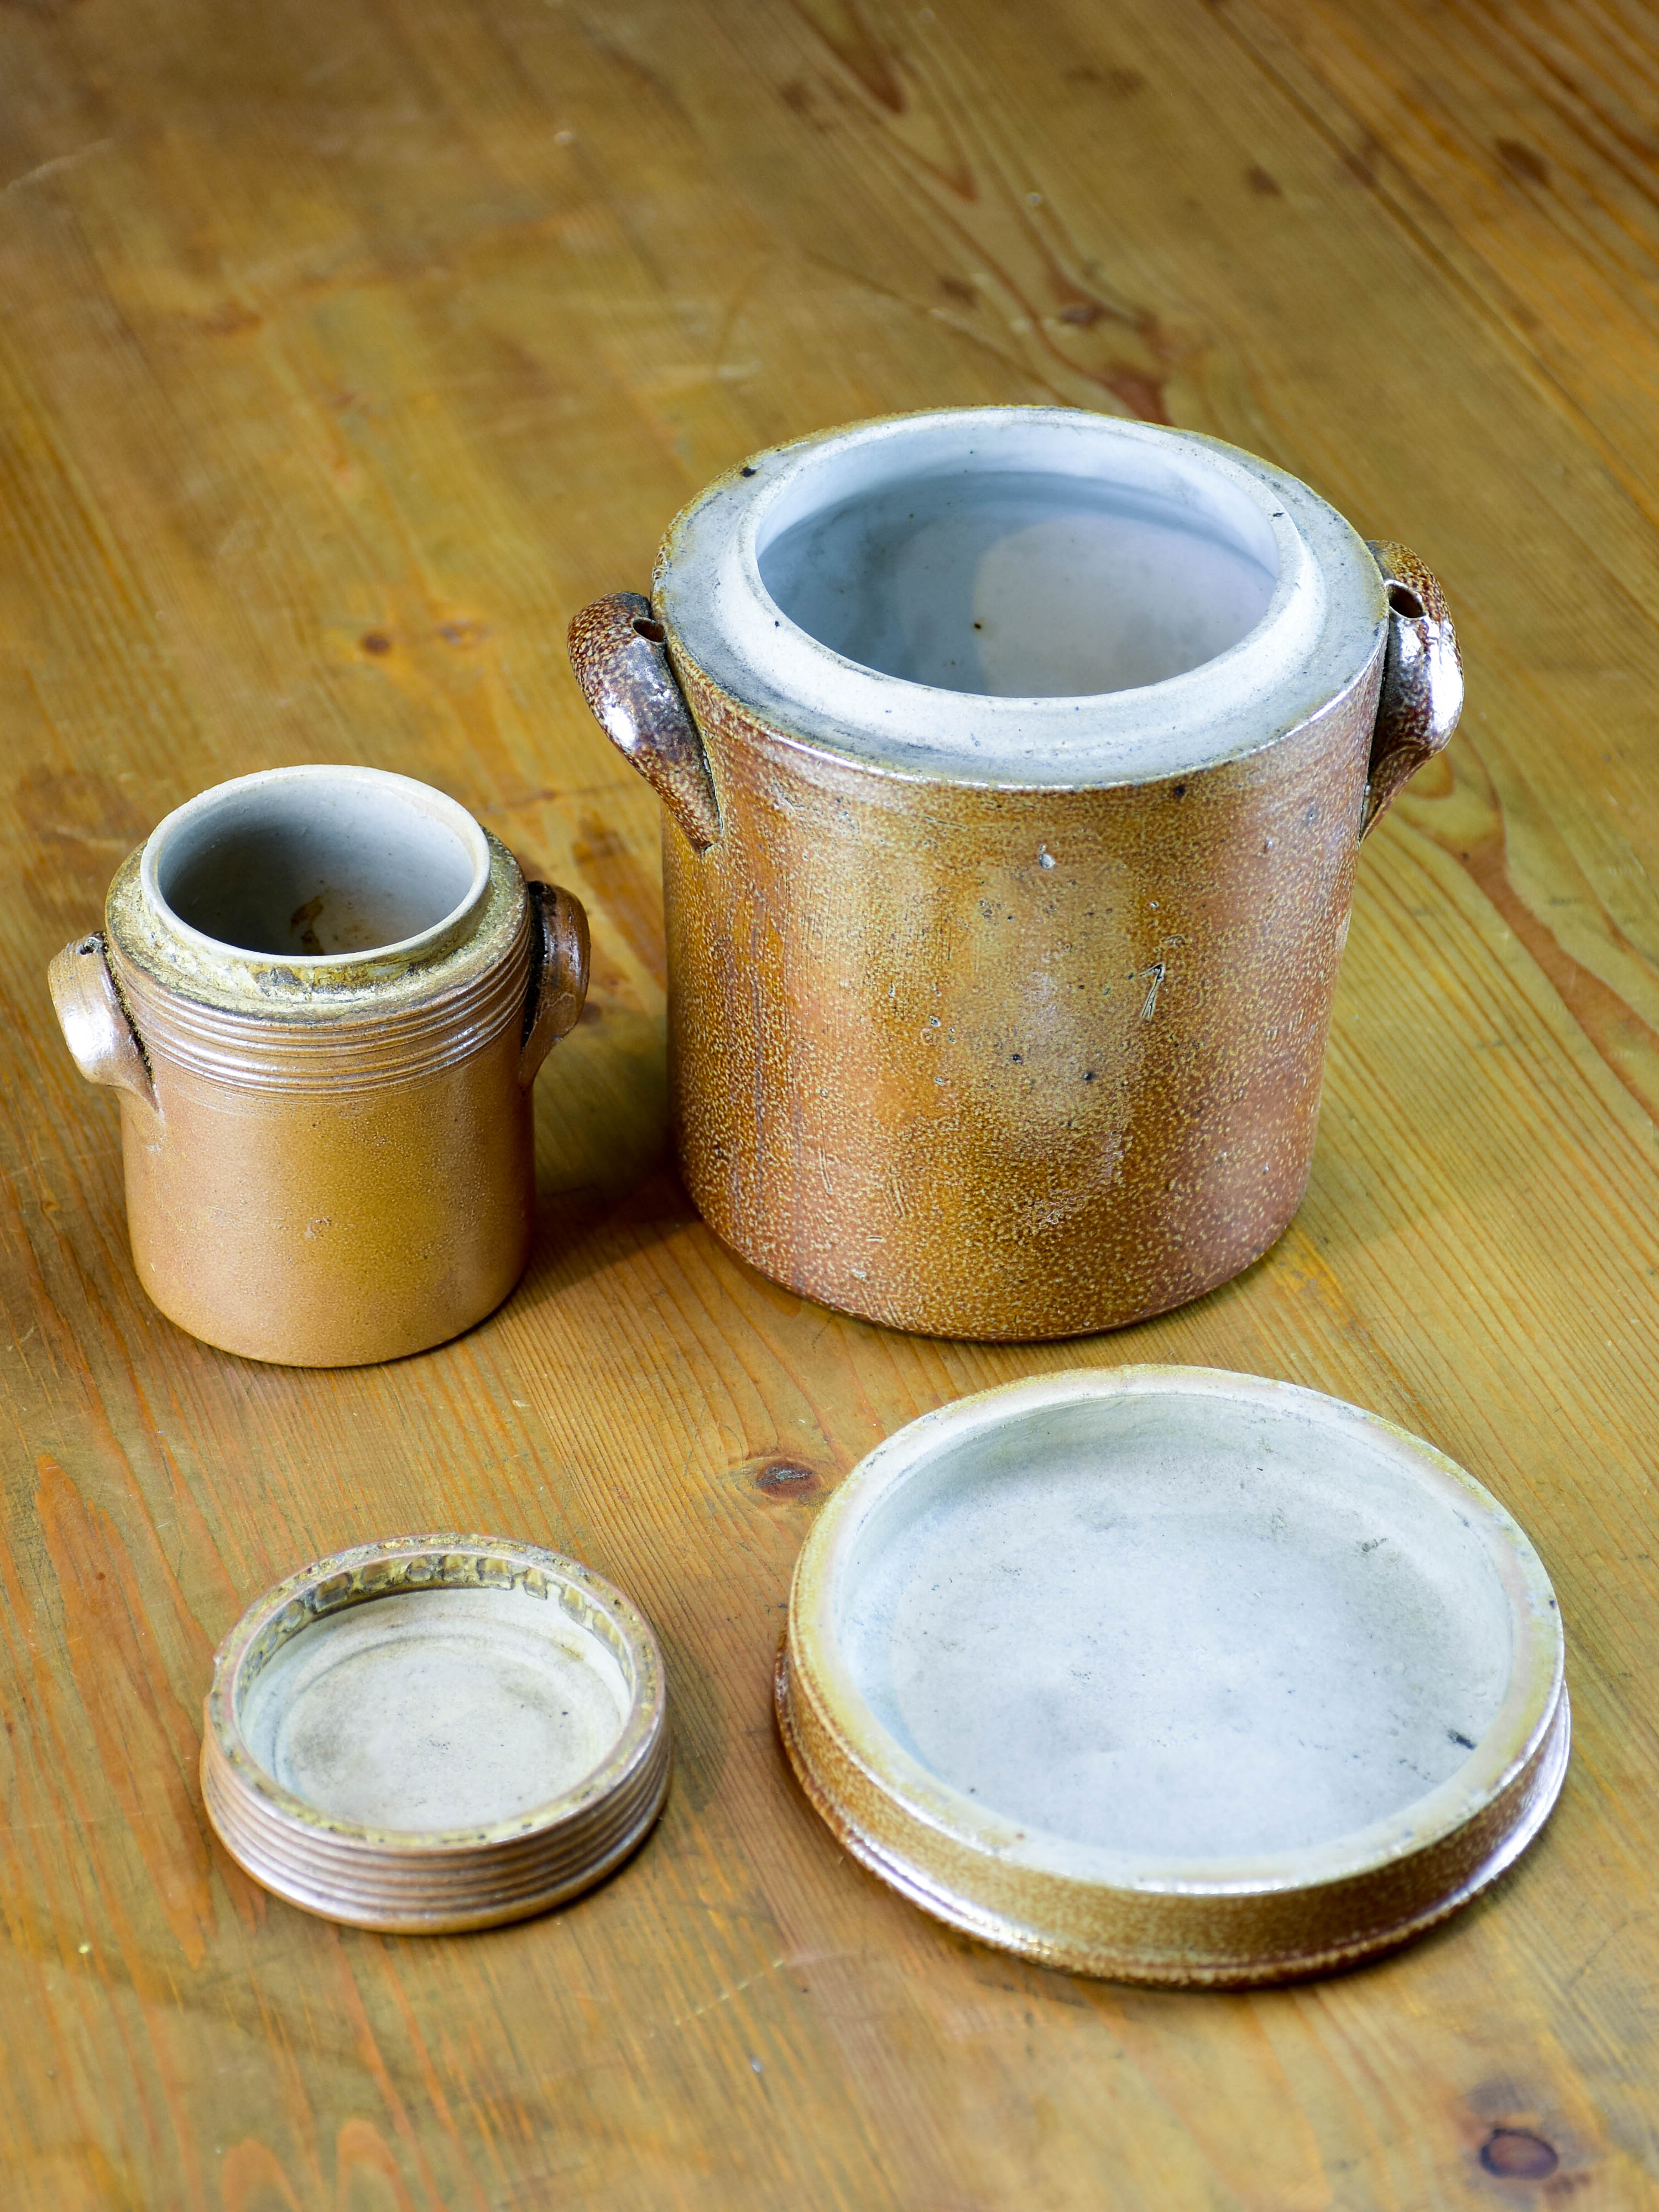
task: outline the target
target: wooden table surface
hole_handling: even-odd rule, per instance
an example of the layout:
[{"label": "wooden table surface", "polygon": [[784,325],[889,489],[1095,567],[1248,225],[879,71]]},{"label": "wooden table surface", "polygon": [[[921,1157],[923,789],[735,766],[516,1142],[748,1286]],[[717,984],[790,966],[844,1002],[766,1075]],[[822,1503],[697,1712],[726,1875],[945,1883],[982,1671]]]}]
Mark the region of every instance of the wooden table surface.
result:
[{"label": "wooden table surface", "polygon": [[[1654,1297],[1659,1262],[1659,745],[1656,745],[1659,21],[1626,0],[15,0],[0,9],[0,779],[4,782],[3,1528],[0,2201],[56,2212],[404,2212],[430,2207],[934,2212],[1659,2206]],[[1368,534],[1404,538],[1440,571],[1462,626],[1470,689],[1463,732],[1365,848],[1310,1194],[1283,1242],[1236,1284],[1158,1322],[1081,1344],[995,1350],[902,1338],[820,1310],[762,1280],[701,1226],[665,1158],[657,806],[592,725],[564,662],[564,622],[590,596],[645,582],[662,526],[713,473],[763,443],[886,410],[1032,399],[1136,413],[1237,441],[1306,478]],[[1476,1472],[1534,1534],[1564,1601],[1578,1734],[1560,1808],[1521,1866],[1447,1929],[1368,1972],[1251,1997],[1139,1992],[1036,1971],[943,1931],[847,1861],[787,1778],[768,1698],[789,1571],[814,1503],[881,1436],[953,1395],[1044,1367],[1152,1358],[1250,1370],[1334,1391],[1419,1431]],[[539,1083],[540,1224],[529,1276],[503,1311],[447,1349],[384,1369],[307,1373],[244,1364],[186,1339],[146,1304],[126,1252],[113,1097],[77,1079],[46,1001],[47,957],[95,921],[117,861],[184,797],[256,766],[370,762],[438,783],[589,905],[596,945],[590,1011]],[[657,1622],[670,1660],[678,1769],[659,1831],[610,1886],[542,1922],[469,1939],[387,1940],[307,1919],[242,1879],[206,1830],[195,1768],[211,1650],[258,1591],[322,1550],[431,1526],[478,1527],[562,1547],[623,1582]],[[817,1474],[778,1499],[756,1479],[778,1456]]]}]

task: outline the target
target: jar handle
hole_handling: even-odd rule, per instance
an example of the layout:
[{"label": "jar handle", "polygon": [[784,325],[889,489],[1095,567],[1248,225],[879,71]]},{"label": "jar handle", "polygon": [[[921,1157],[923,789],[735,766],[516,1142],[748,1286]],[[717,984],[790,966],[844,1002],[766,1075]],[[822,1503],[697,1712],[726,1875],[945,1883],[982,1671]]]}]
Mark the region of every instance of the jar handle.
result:
[{"label": "jar handle", "polygon": [[47,984],[69,1050],[82,1074],[89,1081],[128,1091],[153,1109],[159,1109],[147,1055],[109,970],[104,934],[96,932],[67,945],[49,963]]},{"label": "jar handle", "polygon": [[665,633],[644,595],[626,591],[597,600],[578,613],[568,628],[568,642],[572,667],[592,713],[623,753],[653,787],[695,851],[702,855],[717,842],[721,832],[718,803],[702,740],[666,651]]},{"label": "jar handle", "polygon": [[574,1027],[583,1008],[589,979],[590,938],[586,915],[580,901],[561,888],[535,879],[525,884],[531,905],[532,934],[532,964],[519,1068],[520,1084],[528,1088],[553,1044]]},{"label": "jar handle", "polygon": [[1359,832],[1363,839],[1415,770],[1445,747],[1457,726],[1464,696],[1462,666],[1455,630],[1439,580],[1408,547],[1394,541],[1370,541],[1370,549],[1384,581],[1389,609],[1385,659]]}]

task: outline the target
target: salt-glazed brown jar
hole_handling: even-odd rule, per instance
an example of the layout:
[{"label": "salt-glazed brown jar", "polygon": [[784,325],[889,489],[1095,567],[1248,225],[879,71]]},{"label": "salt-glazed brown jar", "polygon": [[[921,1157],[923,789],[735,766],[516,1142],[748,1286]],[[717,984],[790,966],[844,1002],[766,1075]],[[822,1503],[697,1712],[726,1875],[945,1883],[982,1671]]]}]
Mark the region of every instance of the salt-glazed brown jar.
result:
[{"label": "salt-glazed brown jar", "polygon": [[836,1307],[907,1329],[983,1339],[1053,1337],[1124,1324],[1182,1302],[1235,1274],[1279,1237],[1302,1196],[1311,1162],[1322,1058],[1360,839],[1408,775],[1450,737],[1462,695],[1457,648],[1437,583],[1404,547],[1367,544],[1309,488],[1254,457],[1199,435],[1061,409],[1012,408],[931,413],[855,425],[758,454],[715,483],[672,524],[647,600],[624,592],[588,607],[571,626],[572,665],[600,722],[664,799],[672,1090],[680,1158],[691,1197],[719,1234],[768,1275]]},{"label": "salt-glazed brown jar", "polygon": [[159,1309],[191,1334],[234,1353],[295,1365],[345,1365],[395,1358],[445,1340],[483,1317],[513,1289],[526,1262],[534,1209],[531,1083],[549,1048],[578,1018],[586,987],[588,931],[580,905],[562,890],[526,880],[508,851],[450,798],[403,776],[357,767],[272,769],[218,786],[170,814],[113,878],[103,932],[76,940],[51,963],[50,984],[68,1044],[83,1075],[120,1090],[129,1227],[139,1277]]}]

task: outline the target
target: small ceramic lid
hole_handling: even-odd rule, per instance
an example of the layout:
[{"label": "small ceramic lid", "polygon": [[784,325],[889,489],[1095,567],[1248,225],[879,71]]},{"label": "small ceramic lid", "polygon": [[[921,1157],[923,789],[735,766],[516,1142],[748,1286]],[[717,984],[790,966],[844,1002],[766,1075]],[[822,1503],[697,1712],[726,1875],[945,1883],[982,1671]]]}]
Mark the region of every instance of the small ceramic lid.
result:
[{"label": "small ceramic lid", "polygon": [[661,1657],[649,1625],[617,1589],[579,1564],[548,1551],[492,1537],[443,1534],[399,1538],[338,1553],[314,1562],[258,1599],[219,1648],[207,1702],[201,1773],[209,1814],[228,1851],[258,1882],[305,1909],[339,1922],[401,1933],[476,1929],[538,1913],[596,1883],[640,1844],[666,1794],[670,1755]]},{"label": "small ceramic lid", "polygon": [[1570,1743],[1561,1619],[1546,1572],[1525,1534],[1481,1486],[1429,1444],[1358,1408],[1289,1384],[1203,1369],[1140,1367],[1047,1375],[958,1401],[911,1424],[872,1452],[822,1510],[798,1564],[776,1691],[783,1740],[810,1799],[853,1854],[927,1911],[984,1940],[1066,1970],[1142,1981],[1222,1985],[1272,1982],[1353,1962],[1397,1943],[1453,1911],[1510,1863],[1542,1824],[1562,1784]]}]

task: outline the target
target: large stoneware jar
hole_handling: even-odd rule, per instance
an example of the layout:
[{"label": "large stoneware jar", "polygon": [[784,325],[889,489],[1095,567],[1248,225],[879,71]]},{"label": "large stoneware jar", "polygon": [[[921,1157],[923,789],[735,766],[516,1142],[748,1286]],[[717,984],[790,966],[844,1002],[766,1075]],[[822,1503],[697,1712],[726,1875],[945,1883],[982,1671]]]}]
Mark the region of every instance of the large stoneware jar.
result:
[{"label": "large stoneware jar", "polygon": [[453,799],[406,777],[355,767],[296,767],[249,775],[211,789],[168,816],[113,878],[102,931],[74,941],[52,963],[51,988],[70,1048],[83,1073],[120,1091],[129,1230],[140,1280],[164,1314],[210,1344],[263,1360],[306,1365],[350,1364],[394,1358],[451,1338],[494,1309],[519,1280],[529,1251],[534,1200],[530,1085],[550,1045],[577,1019],[586,984],[588,935],[580,907],[560,890],[526,880],[514,858]]},{"label": "large stoneware jar", "polygon": [[588,607],[571,628],[573,665],[600,721],[663,796],[674,1114],[687,1188],[716,1231],[767,1275],[834,1306],[911,1330],[983,1339],[1053,1337],[1124,1324],[1187,1300],[1236,1273],[1279,1236],[1304,1193],[1314,1142],[1322,1063],[1361,838],[1401,781],[1451,734],[1462,691],[1455,645],[1437,584],[1403,547],[1368,544],[1307,486],[1212,439],[1066,410],[1014,408],[933,413],[854,425],[759,454],[711,486],[669,528],[649,599],[624,592]]}]

